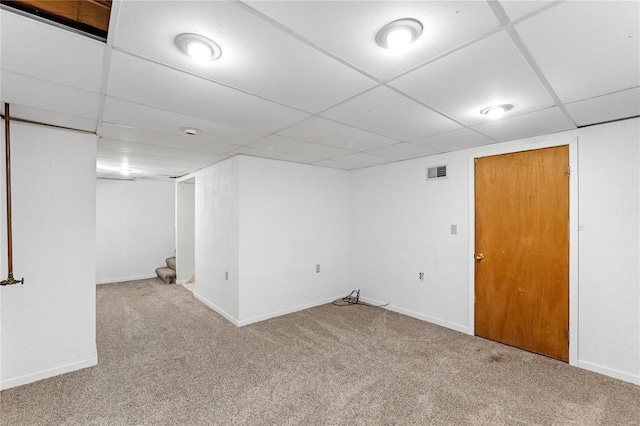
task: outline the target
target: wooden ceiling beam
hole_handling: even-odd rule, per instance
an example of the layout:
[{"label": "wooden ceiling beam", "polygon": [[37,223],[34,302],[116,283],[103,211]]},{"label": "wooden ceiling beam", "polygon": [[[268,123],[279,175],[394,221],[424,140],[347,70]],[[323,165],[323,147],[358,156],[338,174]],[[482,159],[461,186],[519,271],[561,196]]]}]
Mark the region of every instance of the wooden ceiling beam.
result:
[{"label": "wooden ceiling beam", "polygon": [[105,38],[108,32],[111,4],[111,0],[63,0],[59,1],[41,0],[16,0],[12,1],[3,1],[3,3],[13,7],[54,21]]}]

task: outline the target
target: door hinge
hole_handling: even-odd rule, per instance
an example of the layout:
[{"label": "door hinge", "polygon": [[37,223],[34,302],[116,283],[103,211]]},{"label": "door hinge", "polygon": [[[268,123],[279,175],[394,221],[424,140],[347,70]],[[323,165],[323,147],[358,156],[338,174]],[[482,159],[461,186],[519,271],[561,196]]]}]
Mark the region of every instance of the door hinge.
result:
[{"label": "door hinge", "polygon": [[567,169],[567,173],[570,178],[571,173],[570,166],[568,166]]}]

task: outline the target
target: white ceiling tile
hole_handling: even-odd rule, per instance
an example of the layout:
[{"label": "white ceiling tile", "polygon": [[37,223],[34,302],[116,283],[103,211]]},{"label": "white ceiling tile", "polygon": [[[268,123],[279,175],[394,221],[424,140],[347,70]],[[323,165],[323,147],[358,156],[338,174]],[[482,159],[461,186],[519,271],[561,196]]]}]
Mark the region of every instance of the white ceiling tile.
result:
[{"label": "white ceiling tile", "polygon": [[[132,174],[174,176],[182,176],[189,173],[193,168],[168,164],[143,162],[131,162],[126,165],[132,172]],[[107,170],[114,171],[118,171],[123,166],[123,162],[122,158],[104,157],[97,156],[96,161],[96,169],[99,171]]]},{"label": "white ceiling tile", "polygon": [[59,113],[16,104],[10,104],[10,114],[12,117],[34,122],[72,129],[90,132],[96,132],[97,120],[90,119],[69,115]]},{"label": "white ceiling tile", "polygon": [[[108,148],[104,144],[97,147],[97,157],[104,159],[109,158],[121,161],[121,163],[127,163],[132,168],[136,165],[144,166],[145,165],[157,165],[179,167],[189,169],[196,169],[204,167],[212,163],[207,161],[197,161],[181,158],[173,157],[169,157],[162,155],[155,155],[147,153],[125,152]],[[222,155],[218,158],[224,158]]]},{"label": "white ceiling tile", "polygon": [[[374,81],[360,73],[294,38],[271,24],[231,2],[213,1],[187,2],[165,2],[155,2],[151,9],[145,2],[122,2],[116,33],[115,44],[118,48],[150,58],[177,68],[186,70],[269,99],[307,111],[318,112],[375,85]],[[212,39],[222,48],[222,55],[220,59],[206,63],[196,63],[177,49],[174,42],[175,36],[187,32],[199,33]],[[171,23],[157,26],[157,22]]]},{"label": "white ceiling tile", "polygon": [[[308,40],[381,79],[385,80],[478,36],[496,27],[498,22],[491,10],[485,2],[473,1],[422,2],[414,1],[302,1],[298,2],[280,1],[249,1],[249,5],[288,27]],[[375,36],[379,29],[390,22],[408,17],[420,20],[424,28],[422,35],[406,49],[400,52],[383,49],[375,43]]]},{"label": "white ceiling tile", "polygon": [[515,27],[542,71],[561,100],[565,103],[639,86],[640,80],[640,1],[568,1],[547,10],[519,24]]},{"label": "white ceiling tile", "polygon": [[489,117],[480,113],[481,109],[498,104],[513,104],[514,108],[508,114],[521,114],[538,110],[554,105],[554,101],[511,40],[507,33],[503,31],[414,71],[390,83],[397,88],[468,126],[490,121]]},{"label": "white ceiling tile", "polygon": [[352,153],[353,151],[343,149],[330,146],[313,143],[288,138],[277,135],[271,135],[251,144],[251,148],[257,148],[274,152],[279,152],[313,158],[322,159],[329,159]]},{"label": "white ceiling tile", "polygon": [[438,151],[409,143],[406,142],[367,151],[367,153],[397,160],[404,160],[438,154]]},{"label": "white ceiling tile", "polygon": [[203,131],[197,137],[210,139],[215,141],[238,145],[248,144],[267,134],[193,117],[133,103],[114,98],[106,97],[103,121],[108,124],[115,124],[123,126],[135,127],[154,131],[184,136],[179,128],[186,127],[194,127]]},{"label": "white ceiling tile", "polygon": [[578,126],[600,123],[622,118],[640,116],[640,88],[635,88],[612,94],[593,98],[565,105],[565,107]]},{"label": "white ceiling tile", "polygon": [[[98,137],[98,148],[110,151],[148,155],[160,157],[183,159],[209,164],[218,161],[225,156],[219,155],[207,152],[193,151],[182,148],[172,148],[144,143],[135,142],[123,140]],[[236,146],[230,146],[236,149]]]},{"label": "white ceiling tile", "polygon": [[499,2],[511,20],[513,21],[532,13],[553,3],[559,3],[558,0],[549,1],[543,0],[533,0],[529,1],[521,0],[500,0]]},{"label": "white ceiling tile", "polygon": [[490,144],[497,142],[494,140],[469,129],[461,129],[450,132],[411,141],[412,144],[415,144],[441,152],[447,152],[466,149]]},{"label": "white ceiling tile", "polygon": [[[309,116],[305,113],[192,75],[116,51],[113,51],[107,92],[111,96],[220,123],[238,127],[260,131],[273,132],[297,122]],[[259,72],[259,66],[252,71]]]},{"label": "white ceiling tile", "polygon": [[490,123],[484,124],[474,127],[474,129],[492,138],[502,141],[507,141],[554,133],[575,128],[573,124],[568,121],[559,108],[555,107],[523,115],[494,121]]},{"label": "white ceiling tile", "polygon": [[234,154],[241,154],[264,158],[268,158],[272,159],[306,164],[310,164],[319,160],[316,158],[309,157],[281,152],[277,152],[268,150],[249,147],[245,146],[237,149]]},{"label": "white ceiling tile", "polygon": [[338,162],[339,161],[329,160],[324,160],[313,163],[313,164],[318,166],[338,169],[347,170],[352,170],[357,169],[363,167],[358,165]]},{"label": "white ceiling tile", "polygon": [[397,143],[397,140],[380,135],[355,128],[341,123],[316,116],[314,116],[277,133],[289,137],[306,141],[343,148],[355,151],[363,151]]},{"label": "white ceiling tile", "polygon": [[134,143],[143,144],[156,147],[161,147],[205,154],[226,154],[238,148],[237,145],[227,144],[202,137],[199,135],[189,136],[175,132],[171,134],[136,128],[103,123],[101,127],[98,131],[99,136],[106,139],[119,140],[125,143]]},{"label": "white ceiling tile", "polygon": [[320,115],[348,124],[393,138],[404,141],[441,133],[461,127],[460,125],[412,100],[386,87],[379,87],[328,110]]},{"label": "white ceiling tile", "polygon": [[334,160],[341,163],[349,163],[365,167],[395,162],[396,160],[375,155],[366,153],[356,153],[337,158]]},{"label": "white ceiling tile", "polygon": [[2,101],[10,103],[61,114],[69,115],[97,121],[100,98],[99,94],[15,73],[3,69],[1,73],[2,89]]},{"label": "white ceiling tile", "polygon": [[104,43],[71,32],[57,27],[4,10],[0,10],[0,43],[1,59],[0,64],[2,69],[53,82],[89,91],[100,92],[103,67]]}]

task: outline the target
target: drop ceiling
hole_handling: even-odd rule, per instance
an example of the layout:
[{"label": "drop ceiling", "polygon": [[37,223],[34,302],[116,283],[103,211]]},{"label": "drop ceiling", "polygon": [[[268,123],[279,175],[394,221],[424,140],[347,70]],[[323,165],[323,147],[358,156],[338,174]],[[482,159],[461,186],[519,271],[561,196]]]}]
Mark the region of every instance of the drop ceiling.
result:
[{"label": "drop ceiling", "polygon": [[[234,155],[243,154],[349,170],[555,132],[640,115],[640,3],[636,1],[307,1],[113,1],[107,43],[1,9],[0,100],[10,103],[13,118],[98,133],[97,175],[110,176],[126,163],[135,176],[181,176]],[[398,52],[381,48],[375,41],[376,32],[388,22],[409,17],[423,22],[423,34],[405,50]],[[173,39],[180,33],[197,33],[214,40],[222,49],[221,59],[197,63],[177,49]],[[492,120],[479,112],[485,107],[502,103],[514,104],[502,120]],[[188,137],[180,130],[188,126],[202,131]]]}]

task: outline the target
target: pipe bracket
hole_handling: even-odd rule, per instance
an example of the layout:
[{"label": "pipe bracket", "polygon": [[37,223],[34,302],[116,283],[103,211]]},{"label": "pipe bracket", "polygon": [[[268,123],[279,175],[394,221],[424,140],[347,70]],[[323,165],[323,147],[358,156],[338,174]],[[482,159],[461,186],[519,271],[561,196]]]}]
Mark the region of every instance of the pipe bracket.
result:
[{"label": "pipe bracket", "polygon": [[7,280],[4,280],[0,282],[0,286],[4,286],[8,285],[19,284],[23,285],[24,283],[24,278],[17,280],[13,277],[13,274],[9,273]]}]

